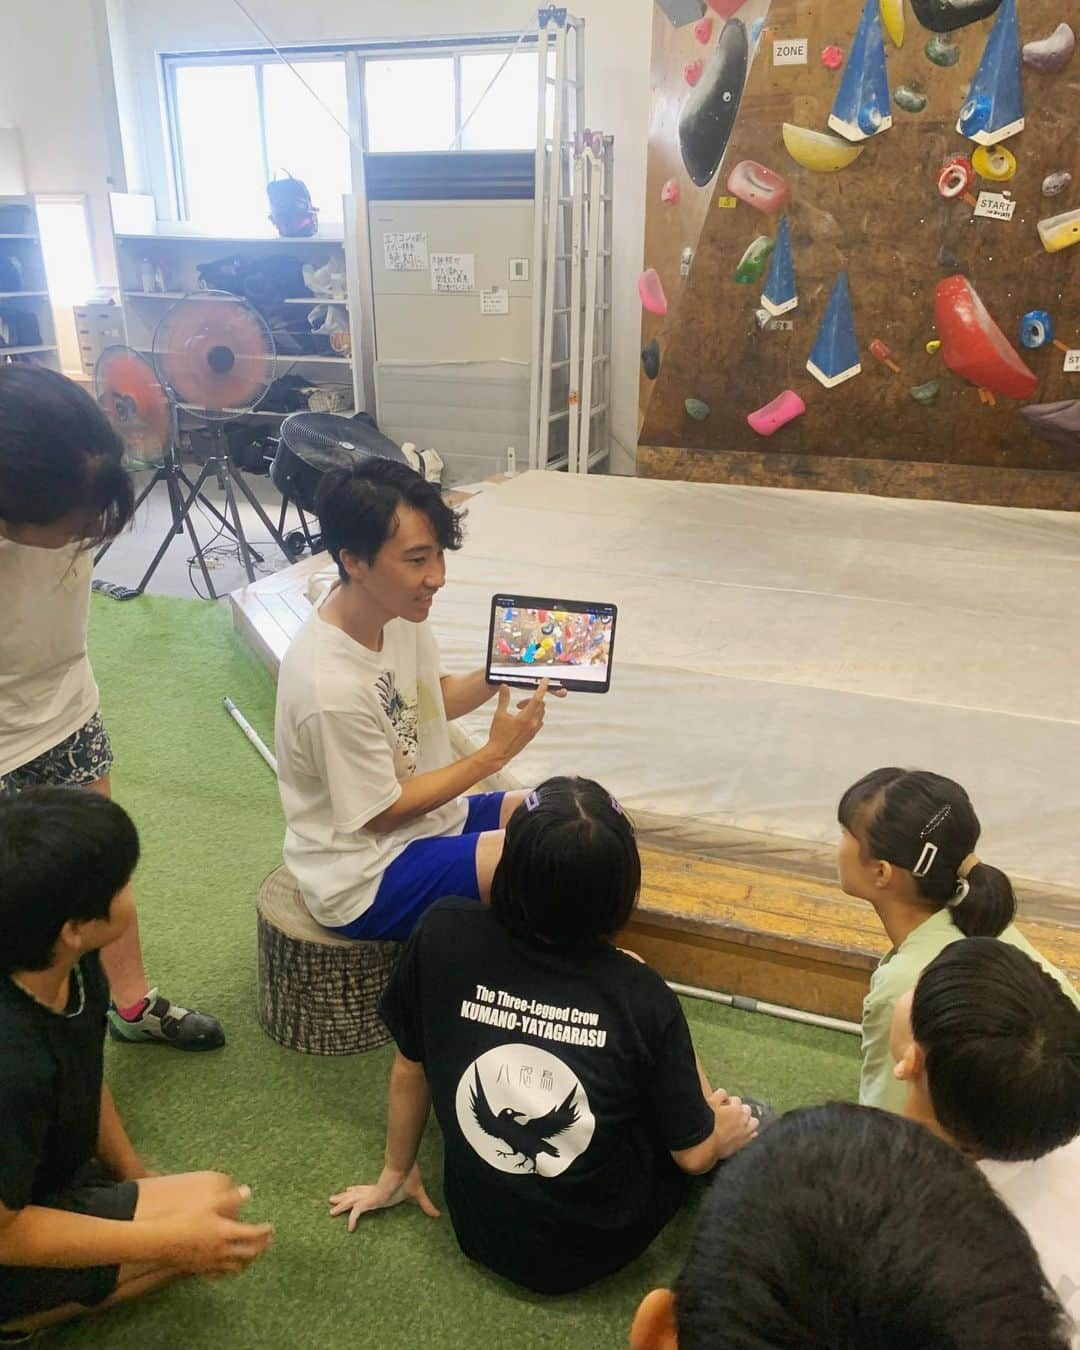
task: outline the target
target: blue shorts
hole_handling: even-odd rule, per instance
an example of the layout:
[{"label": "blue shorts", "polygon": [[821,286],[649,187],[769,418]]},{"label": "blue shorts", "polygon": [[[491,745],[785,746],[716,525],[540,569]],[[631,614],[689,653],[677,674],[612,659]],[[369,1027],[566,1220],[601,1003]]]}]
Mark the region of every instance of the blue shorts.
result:
[{"label": "blue shorts", "polygon": [[420,839],[410,843],[385,871],[373,903],[369,909],[346,925],[328,930],[342,937],[371,940],[402,940],[409,936],[425,911],[445,895],[480,899],[476,867],[476,848],[479,834],[500,829],[500,813],[505,792],[473,794],[467,798],[468,814],[461,834]]}]

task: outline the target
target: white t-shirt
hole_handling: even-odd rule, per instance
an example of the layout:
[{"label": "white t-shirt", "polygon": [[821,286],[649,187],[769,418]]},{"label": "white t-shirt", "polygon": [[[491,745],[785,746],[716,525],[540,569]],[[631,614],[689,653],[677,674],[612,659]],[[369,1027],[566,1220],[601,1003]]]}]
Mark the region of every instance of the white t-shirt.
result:
[{"label": "white t-shirt", "polygon": [[91,552],[74,545],[57,550],[31,547],[0,537],[0,775],[7,774],[51,749],[84,725],[99,708],[99,693],[87,658],[86,639],[93,566]]},{"label": "white t-shirt", "polygon": [[998,1194],[1025,1227],[1038,1254],[1048,1280],[1072,1319],[1072,1347],[1080,1350],[1080,1181],[1080,1135],[1066,1145],[1034,1161],[1006,1162],[984,1159],[979,1165]]},{"label": "white t-shirt", "polygon": [[394,619],[385,626],[381,652],[370,651],[313,611],[289,648],[280,667],[277,698],[276,733],[279,787],[286,820],[284,856],[314,917],[329,928],[348,924],[370,908],[385,869],[414,839],[460,834],[468,813],[463,796],[393,831],[377,833],[364,827],[398,799],[404,779],[444,767],[453,761],[441,686],[438,650],[429,625]]}]

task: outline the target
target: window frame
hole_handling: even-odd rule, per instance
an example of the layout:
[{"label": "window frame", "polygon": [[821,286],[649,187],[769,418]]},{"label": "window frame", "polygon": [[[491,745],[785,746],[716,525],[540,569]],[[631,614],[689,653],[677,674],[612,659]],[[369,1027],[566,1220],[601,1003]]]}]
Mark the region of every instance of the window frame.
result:
[{"label": "window frame", "polygon": [[[367,60],[387,61],[449,56],[453,59],[455,125],[453,143],[447,150],[453,153],[463,152],[461,141],[463,119],[461,65],[462,56],[489,53],[507,56],[514,52],[537,52],[539,37],[508,34],[408,42],[353,44],[309,44],[280,48],[291,64],[340,59],[345,65],[349,128],[358,138],[365,153],[369,147],[365,73]],[[173,193],[173,205],[179,220],[190,221],[182,140],[178,111],[176,73],[180,68],[219,65],[254,65],[264,178],[269,179],[263,72],[267,63],[280,64],[278,53],[268,48],[239,49],[159,54],[160,67]],[[350,189],[354,191],[358,179],[357,146],[350,135]]]}]

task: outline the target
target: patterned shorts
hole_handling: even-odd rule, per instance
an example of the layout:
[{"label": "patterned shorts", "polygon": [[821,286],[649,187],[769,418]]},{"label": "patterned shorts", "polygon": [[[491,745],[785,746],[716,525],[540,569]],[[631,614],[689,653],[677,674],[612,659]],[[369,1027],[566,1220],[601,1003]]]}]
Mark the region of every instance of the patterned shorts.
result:
[{"label": "patterned shorts", "polygon": [[32,787],[45,786],[88,786],[107,776],[113,765],[112,747],[99,711],[93,715],[84,725],[56,746],[0,778],[0,796],[14,796]]}]

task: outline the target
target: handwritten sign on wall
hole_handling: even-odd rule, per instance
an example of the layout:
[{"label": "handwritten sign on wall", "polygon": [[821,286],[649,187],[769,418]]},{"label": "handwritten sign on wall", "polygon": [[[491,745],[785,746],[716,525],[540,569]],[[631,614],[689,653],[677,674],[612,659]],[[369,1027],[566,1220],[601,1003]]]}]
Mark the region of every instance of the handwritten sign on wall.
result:
[{"label": "handwritten sign on wall", "polygon": [[387,232],[383,234],[384,264],[386,271],[426,271],[429,267],[427,234],[422,232]]},{"label": "handwritten sign on wall", "polygon": [[475,290],[475,255],[471,253],[431,253],[430,258],[432,285],[433,292],[452,293],[470,292]]}]

